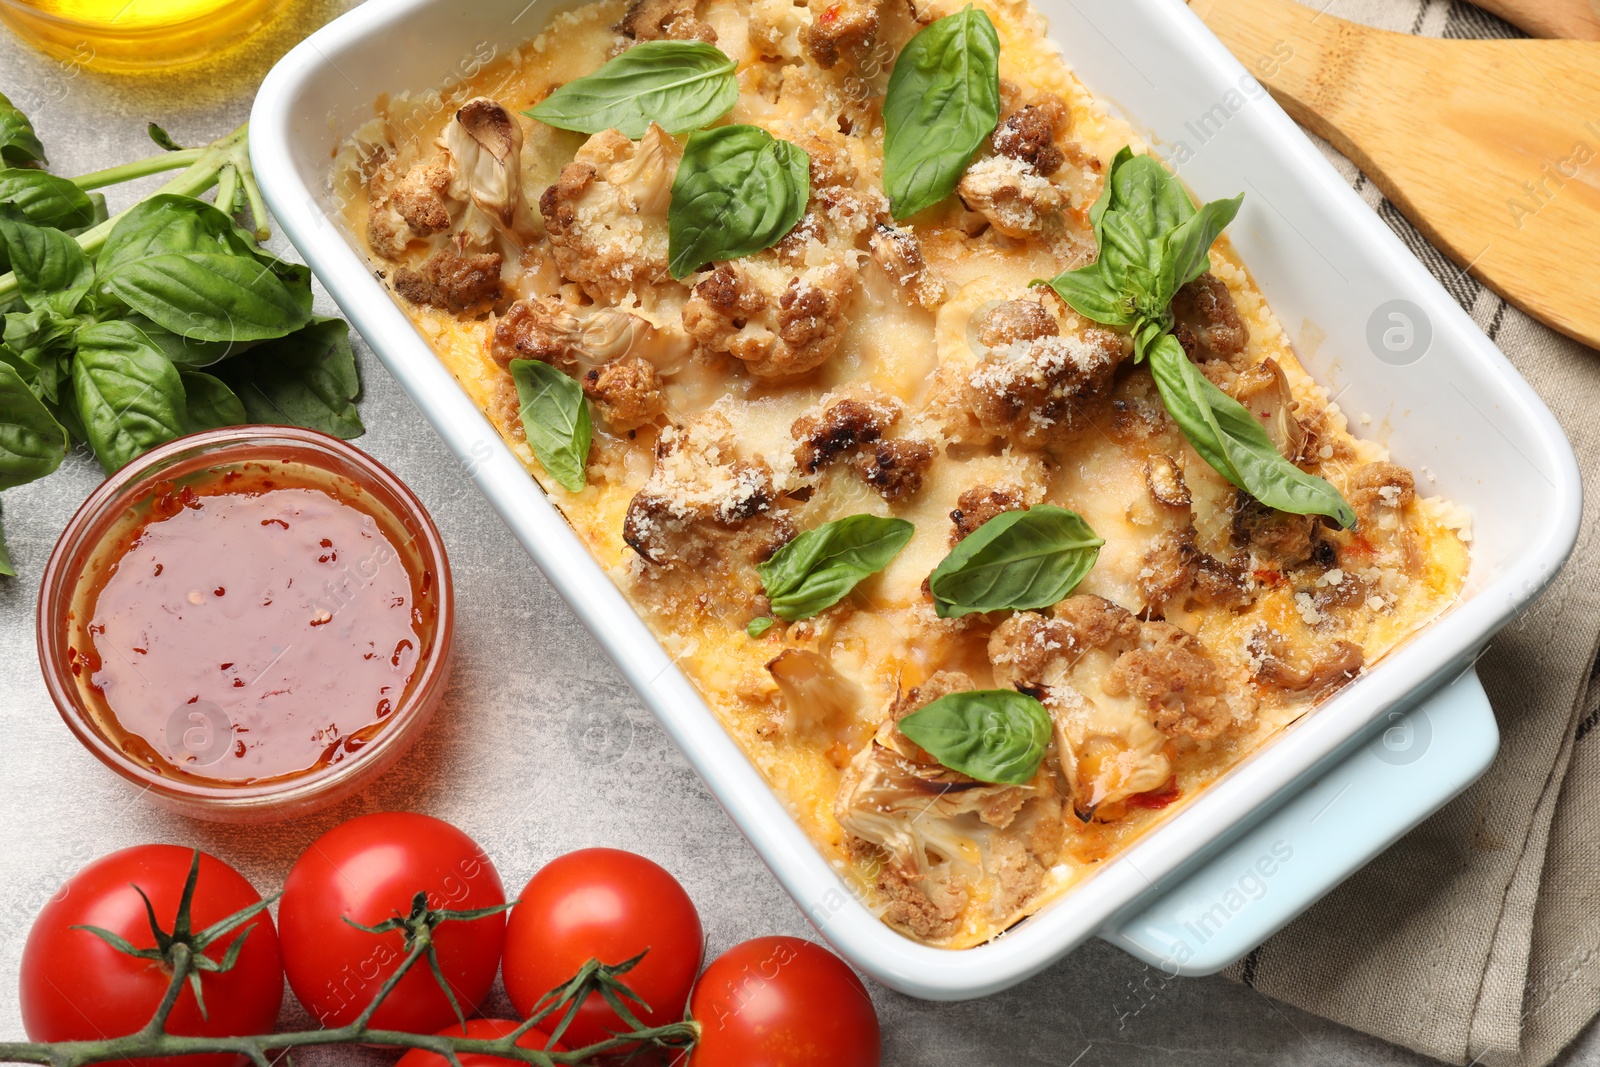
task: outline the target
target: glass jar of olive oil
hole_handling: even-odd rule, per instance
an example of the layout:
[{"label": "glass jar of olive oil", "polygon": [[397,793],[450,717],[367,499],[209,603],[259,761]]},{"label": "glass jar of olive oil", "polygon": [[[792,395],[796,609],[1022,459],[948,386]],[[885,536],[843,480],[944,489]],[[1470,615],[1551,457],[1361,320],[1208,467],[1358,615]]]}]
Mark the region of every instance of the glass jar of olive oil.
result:
[{"label": "glass jar of olive oil", "polygon": [[0,19],[25,40],[49,54],[88,69],[125,72],[158,69],[190,63],[233,47],[289,6],[292,0],[0,0]]}]

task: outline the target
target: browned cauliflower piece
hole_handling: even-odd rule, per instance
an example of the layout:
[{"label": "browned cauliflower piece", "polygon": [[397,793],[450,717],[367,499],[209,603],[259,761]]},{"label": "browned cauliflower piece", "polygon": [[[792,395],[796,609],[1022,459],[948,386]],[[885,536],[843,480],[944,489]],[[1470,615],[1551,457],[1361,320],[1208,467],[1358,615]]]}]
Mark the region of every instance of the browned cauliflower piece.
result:
[{"label": "browned cauliflower piece", "polygon": [[1219,359],[1242,370],[1249,362],[1244,358],[1249,338],[1249,331],[1225,283],[1208,271],[1179,289],[1171,306],[1176,320],[1175,334],[1191,358],[1201,361]]},{"label": "browned cauliflower piece", "polygon": [[890,502],[915,494],[936,454],[931,443],[916,438],[884,439],[886,432],[900,420],[903,409],[898,401],[873,389],[857,389],[843,396],[831,394],[793,422],[790,434],[798,441],[794,454],[797,468],[804,474],[812,476],[841,456],[851,455],[851,468],[871,487]]},{"label": "browned cauliflower piece", "polygon": [[1094,595],[1077,595],[1056,606],[1053,619],[1034,612],[1018,612],[994,630],[987,649],[997,682],[1036,695],[1049,708],[1055,723],[1057,756],[1079,818],[1087,820],[1130,795],[1162,789],[1174,774],[1172,739],[1208,740],[1254,713],[1247,694],[1231,693],[1211,658],[1192,635],[1165,622],[1143,622],[1122,608]]},{"label": "browned cauliflower piece", "polygon": [[1248,550],[1260,566],[1282,571],[1310,565],[1325,570],[1337,564],[1336,546],[1323,537],[1320,517],[1282,512],[1260,503],[1241,490],[1236,494],[1231,533],[1234,543]]},{"label": "browned cauliflower piece", "polygon": [[683,323],[690,336],[710,352],[727,352],[741,361],[752,376],[768,379],[793,378],[812,371],[835,353],[845,327],[844,310],[856,291],[856,274],[842,258],[790,271],[768,252],[719,266],[697,283],[683,310]]},{"label": "browned cauliflower piece", "polygon": [[949,513],[954,527],[949,540],[952,545],[958,543],[992,518],[1007,511],[1020,510],[1029,506],[1022,491],[1016,487],[980,485],[964,490],[958,498],[956,508]]},{"label": "browned cauliflower piece", "polygon": [[706,611],[745,610],[764,595],[754,567],[794,537],[796,531],[789,513],[778,505],[770,470],[761,460],[742,460],[734,450],[732,428],[721,414],[711,410],[680,426],[666,426],[658,440],[653,472],[628,506],[622,537],[646,564],[639,576],[657,586],[655,601],[668,610]]},{"label": "browned cauliflower piece", "polygon": [[945,694],[975,688],[970,678],[958,672],[939,672],[898,699],[870,744],[854,757],[842,780],[834,811],[853,853],[883,858],[876,886],[888,901],[885,920],[933,941],[953,936],[971,900],[970,887],[989,873],[1001,890],[982,904],[1001,923],[1021,909],[1037,890],[1060,842],[1059,804],[1045,772],[1025,786],[985,784],[941,765],[899,731],[898,721]]},{"label": "browned cauliflower piece", "polygon": [[1346,496],[1361,525],[1376,524],[1387,514],[1395,514],[1415,501],[1415,478],[1408,469],[1392,463],[1377,462],[1360,466],[1351,473]]},{"label": "browned cauliflower piece", "polygon": [[[943,403],[947,432],[966,443],[983,444],[996,440],[1031,448],[1063,444],[1089,425],[1107,401],[1117,368],[1124,358],[1124,339],[1115,332],[1092,326],[1073,336],[1060,336],[1053,318],[1023,308],[1032,301],[1013,301],[996,308],[979,327],[980,339],[986,331],[997,340],[1012,335],[1018,339],[992,346],[961,385],[952,405]],[[1018,325],[1027,326],[1020,332],[1013,332]]]},{"label": "browned cauliflower piece", "polygon": [[615,29],[625,37],[639,41],[665,40],[697,40],[714,44],[718,38],[715,29],[697,17],[695,0],[634,0]]},{"label": "browned cauliflower piece", "polygon": [[1039,172],[1032,164],[1008,155],[996,154],[972,163],[957,185],[957,194],[967,209],[980,215],[1001,234],[1016,239],[1051,239],[1065,231],[1068,199],[1064,191]]},{"label": "browned cauliflower piece", "polygon": [[659,328],[638,315],[603,306],[571,304],[555,296],[515,301],[497,321],[490,342],[490,356],[503,368],[516,358],[544,361],[576,377],[627,354],[648,358],[659,372],[672,372],[688,354],[688,340],[674,328]]},{"label": "browned cauliflower piece", "polygon": [[1258,625],[1247,642],[1247,650],[1253,667],[1252,676],[1258,683],[1277,687],[1290,692],[1309,692],[1315,695],[1340,687],[1360,673],[1364,663],[1364,652],[1360,645],[1340,639],[1308,656],[1301,656],[1299,663],[1287,652],[1284,636]]},{"label": "browned cauliflower piece", "polygon": [[368,242],[374,252],[389,259],[398,259],[413,241],[424,239],[450,228],[455,205],[449,199],[451,176],[448,158],[443,155],[415,163],[399,180],[394,180],[386,163],[375,168],[368,184],[370,207],[368,223]]},{"label": "browned cauliflower piece", "polygon": [[863,480],[889,502],[895,502],[915,494],[922,486],[924,477],[935,457],[935,449],[931,443],[920,439],[904,438],[882,441],[860,450],[854,462],[854,468]]},{"label": "browned cauliflower piece", "polygon": [[801,40],[812,59],[823,69],[832,69],[842,58],[853,63],[871,46],[879,24],[878,4],[873,0],[807,0],[812,21],[801,30]]},{"label": "browned cauliflower piece", "polygon": [[601,366],[587,371],[582,380],[583,393],[594,403],[605,422],[614,431],[627,432],[655,420],[665,409],[664,387],[654,365],[640,356],[632,353],[622,355]]},{"label": "browned cauliflower piece", "polygon": [[401,267],[394,273],[394,287],[398,293],[415,304],[433,307],[464,316],[476,315],[488,310],[503,294],[501,277],[502,257],[499,253],[473,253],[463,256],[446,247],[434,253],[419,270]]},{"label": "browned cauliflower piece", "polygon": [[579,284],[595,301],[611,305],[624,303],[669,280],[667,218],[671,186],[682,151],[676,142],[654,124],[637,144],[613,129],[592,136],[540,197],[539,206],[555,261],[564,277]]},{"label": "browned cauliflower piece", "polygon": [[871,258],[911,301],[926,310],[935,310],[945,300],[947,293],[946,284],[937,272],[927,265],[920,243],[910,231],[880,222],[870,240]]},{"label": "browned cauliflower piece", "polygon": [[991,146],[996,154],[1006,156],[1032,167],[1037,174],[1048,177],[1060,169],[1066,158],[1054,141],[1068,126],[1068,114],[1064,104],[1058,98],[1050,97],[1044,103],[1027,105],[1003,120],[991,136]]}]

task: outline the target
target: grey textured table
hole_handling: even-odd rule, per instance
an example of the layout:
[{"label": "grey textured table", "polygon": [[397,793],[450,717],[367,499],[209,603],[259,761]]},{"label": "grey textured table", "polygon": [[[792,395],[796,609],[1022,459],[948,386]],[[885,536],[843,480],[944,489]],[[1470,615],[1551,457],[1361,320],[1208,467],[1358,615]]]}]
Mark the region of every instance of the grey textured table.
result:
[{"label": "grey textured table", "polygon": [[[407,760],[368,792],[313,818],[255,829],[194,823],[154,808],[77,745],[57,715],[38,676],[34,637],[36,586],[48,553],[69,516],[102,476],[91,456],[77,452],[48,480],[4,493],[4,524],[20,578],[0,581],[0,993],[0,1038],[22,1036],[13,990],[26,931],[39,907],[71,873],[96,856],[146,840],[198,845],[234,864],[264,893],[278,888],[289,864],[314,837],[341,820],[366,811],[411,808],[458,824],[485,846],[513,892],[545,861],[572,848],[609,844],[656,858],[683,882],[701,910],[713,955],[747,937],[775,933],[817,936],[650,716],[453,461],[426,422],[361,342],[356,343],[365,388],[360,410],[369,432],[357,442],[409,483],[434,515],[449,549],[460,610],[453,681],[439,715]],[[1090,942],[1044,974],[1000,996],[963,1004],[928,1004],[873,986],[885,1035],[884,1064],[995,1067],[1133,1064],[1422,1064],[1423,1058],[1270,1000],[1224,979],[1172,980],[1102,943]],[[107,79],[42,56],[0,31],[0,89],[31,114],[59,174],[76,174],[154,153],[143,124],[157,120],[183,144],[203,143],[245,120],[253,91],[283,40],[270,40],[209,70],[178,80]],[[1600,1035],[1592,1027],[1562,1063],[1600,1063]],[[378,1059],[373,1053],[331,1051],[302,1057],[307,1064]],[[289,997],[284,1022],[304,1017]],[[335,310],[319,289],[320,310]],[[130,195],[117,189],[113,210]]]}]

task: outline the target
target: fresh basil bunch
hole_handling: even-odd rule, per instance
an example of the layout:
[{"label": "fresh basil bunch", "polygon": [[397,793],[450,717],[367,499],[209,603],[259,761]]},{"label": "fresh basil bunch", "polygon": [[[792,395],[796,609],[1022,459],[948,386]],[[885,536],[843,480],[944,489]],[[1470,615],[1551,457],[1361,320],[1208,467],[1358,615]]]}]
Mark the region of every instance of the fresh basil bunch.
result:
[{"label": "fresh basil bunch", "polygon": [[749,256],[778,242],[804,215],[810,193],[809,156],[804,150],[753,125],[734,124],[690,133],[673,183],[668,216],[669,250],[668,264],[672,278],[682,279],[711,261]]},{"label": "fresh basil bunch", "polygon": [[1025,785],[1036,776],[1052,733],[1052,719],[1039,700],[1015,690],[977,690],[946,694],[900,720],[898,726],[902,733],[933,756],[941,765],[990,784]]},{"label": "fresh basil bunch", "polygon": [[1229,482],[1268,506],[1287,512],[1328,516],[1347,528],[1355,524],[1355,514],[1332,483],[1301,470],[1278,452],[1258,421],[1241,404],[1209,382],[1189,360],[1171,332],[1174,324],[1171,304],[1179,289],[1210,269],[1209,248],[1238,212],[1243,196],[1206,203],[1197,210],[1180,182],[1151,156],[1135,156],[1127,146],[1116,155],[1090,216],[1101,254],[1093,264],[1060,274],[1046,283],[1077,312],[1095,322],[1132,329],[1135,362],[1151,358],[1153,375],[1166,408],[1197,453]]},{"label": "fresh basil bunch", "polygon": [[554,127],[592,134],[614,127],[635,141],[644,136],[652,120],[672,135],[705,127],[731,110],[739,97],[735,61],[714,46],[700,41],[662,41],[643,42],[605,63],[592,74],[567,83],[524,114]]},{"label": "fresh basil bunch", "polygon": [[1103,541],[1076,512],[1051,505],[1038,505],[1028,509],[1004,512],[990,519],[956,545],[928,578],[938,617],[945,618],[1006,609],[1030,610],[1048,607],[1066,599],[1093,567]]},{"label": "fresh basil bunch", "polygon": [[[265,209],[251,176],[244,129],[203,148],[183,149],[70,180],[36,169],[44,154],[25,116],[0,96],[0,162],[25,165],[0,169],[0,264],[12,268],[0,281],[0,490],[53,472],[74,440],[87,443],[108,473],[154,446],[195,430],[252,422],[290,423],[349,438],[364,432],[353,402],[360,385],[344,321],[313,317],[310,272],[259,247],[256,234],[265,234]],[[107,220],[103,198],[86,190],[182,167],[182,173],[154,196]],[[257,228],[249,232],[234,222],[232,210],[247,203]],[[196,198],[215,184],[220,208]],[[152,137],[171,149],[170,138],[153,126]],[[0,542],[0,574],[10,572]]]},{"label": "fresh basil bunch", "polygon": [[951,195],[973,156],[994,129],[999,118],[998,34],[987,14],[970,6],[933,22],[915,34],[900,53],[891,72],[882,109],[885,124],[883,178],[893,217],[903,220]]},{"label": "fresh basil bunch", "polygon": [[[790,621],[810,618],[841,600],[862,580],[886,567],[911,539],[915,527],[905,520],[861,514],[839,519],[800,534],[757,568],[774,615]],[[759,636],[765,626],[750,636]]]},{"label": "fresh basil bunch", "polygon": [[579,492],[586,486],[588,456],[592,441],[592,417],[581,386],[577,381],[546,363],[529,360],[512,360],[508,366],[518,393],[520,418],[530,447],[546,471],[569,492]]}]

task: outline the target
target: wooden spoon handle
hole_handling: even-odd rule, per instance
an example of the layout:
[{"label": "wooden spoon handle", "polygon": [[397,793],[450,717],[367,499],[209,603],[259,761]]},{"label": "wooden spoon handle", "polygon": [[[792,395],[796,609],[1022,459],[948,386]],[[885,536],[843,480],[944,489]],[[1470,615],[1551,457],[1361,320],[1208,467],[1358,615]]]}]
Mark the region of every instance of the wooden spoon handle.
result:
[{"label": "wooden spoon handle", "polygon": [[1536,37],[1600,41],[1600,0],[1475,0],[1478,5]]}]

